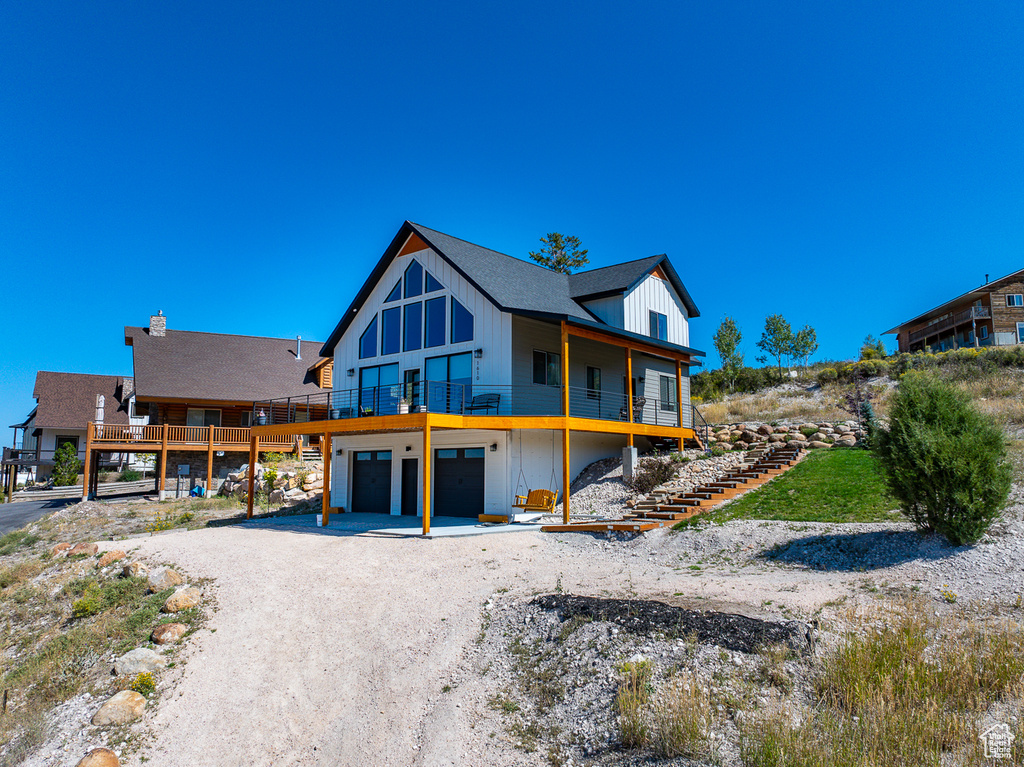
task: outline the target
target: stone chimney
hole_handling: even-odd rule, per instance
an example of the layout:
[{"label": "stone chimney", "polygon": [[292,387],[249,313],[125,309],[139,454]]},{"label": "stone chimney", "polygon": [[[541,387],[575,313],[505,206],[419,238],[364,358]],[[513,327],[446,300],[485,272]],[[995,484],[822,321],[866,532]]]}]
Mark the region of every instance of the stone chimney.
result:
[{"label": "stone chimney", "polygon": [[134,379],[131,377],[126,377],[122,379],[121,386],[121,398],[122,402],[126,402],[131,398],[134,393]]},{"label": "stone chimney", "polygon": [[166,334],[166,318],[160,310],[157,315],[150,316],[149,335],[152,337],[164,337]]}]

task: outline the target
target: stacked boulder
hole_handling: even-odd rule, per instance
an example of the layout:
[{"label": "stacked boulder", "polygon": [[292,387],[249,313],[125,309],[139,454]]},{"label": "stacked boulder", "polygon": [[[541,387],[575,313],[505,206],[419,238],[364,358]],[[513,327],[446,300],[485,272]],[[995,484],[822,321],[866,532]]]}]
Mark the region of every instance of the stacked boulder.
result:
[{"label": "stacked boulder", "polygon": [[853,446],[866,437],[864,429],[855,420],[837,423],[784,423],[772,424],[756,422],[748,422],[711,427],[710,446],[726,450],[746,450],[758,443],[784,443],[803,449],[817,449],[830,447],[834,445]]},{"label": "stacked boulder", "polygon": [[[269,500],[271,504],[288,506],[298,504],[323,493],[323,463],[312,463],[307,471],[283,471],[277,474],[269,494]],[[243,500],[248,496],[248,466],[243,466],[236,472],[230,473],[221,487],[221,493],[225,495],[234,495]],[[255,477],[258,485],[263,486],[266,472],[263,467],[257,463]]]}]

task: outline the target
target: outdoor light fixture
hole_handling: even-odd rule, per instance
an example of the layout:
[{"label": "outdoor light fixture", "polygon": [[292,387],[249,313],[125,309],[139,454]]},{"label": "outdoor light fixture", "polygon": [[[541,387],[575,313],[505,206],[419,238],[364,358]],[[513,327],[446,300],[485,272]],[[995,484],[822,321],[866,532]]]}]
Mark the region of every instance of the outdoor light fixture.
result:
[{"label": "outdoor light fixture", "polygon": [[355,370],[350,368],[351,369],[347,369],[347,376],[352,378],[355,374]]},{"label": "outdoor light fixture", "polygon": [[483,352],[482,348],[478,348],[473,351],[475,359],[479,359],[483,357]]},{"label": "outdoor light fixture", "polygon": [[344,449],[342,448],[338,448],[335,455],[342,456],[344,452]]},{"label": "outdoor light fixture", "polygon": [[492,452],[496,452],[497,450],[497,443],[492,443],[490,446],[490,451]]},{"label": "outdoor light fixture", "polygon": [[412,451],[412,446],[408,445],[405,448],[406,452],[408,452]]}]

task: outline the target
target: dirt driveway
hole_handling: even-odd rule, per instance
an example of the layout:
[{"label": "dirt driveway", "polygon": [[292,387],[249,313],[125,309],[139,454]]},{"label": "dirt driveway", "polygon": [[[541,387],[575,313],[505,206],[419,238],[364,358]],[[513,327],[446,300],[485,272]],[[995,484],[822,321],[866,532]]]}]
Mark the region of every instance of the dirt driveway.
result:
[{"label": "dirt driveway", "polygon": [[[767,600],[801,615],[850,588],[860,575],[783,570],[756,578],[742,566],[703,571],[699,579],[680,557],[665,557],[665,533],[628,543],[533,532],[432,540],[333,535],[238,527],[157,536],[140,542],[136,552],[152,562],[175,562],[192,576],[213,578],[217,608],[207,628],[189,640],[183,662],[171,673],[172,693],[163,696],[148,726],[151,731],[141,755],[154,767],[197,765],[463,765],[519,762],[522,755],[507,753],[495,763],[502,746],[476,727],[487,696],[486,680],[468,678],[484,601],[501,590],[503,599],[563,590],[582,594],[652,596],[682,603],[745,605],[753,612]],[[441,694],[450,683],[454,694]]]}]

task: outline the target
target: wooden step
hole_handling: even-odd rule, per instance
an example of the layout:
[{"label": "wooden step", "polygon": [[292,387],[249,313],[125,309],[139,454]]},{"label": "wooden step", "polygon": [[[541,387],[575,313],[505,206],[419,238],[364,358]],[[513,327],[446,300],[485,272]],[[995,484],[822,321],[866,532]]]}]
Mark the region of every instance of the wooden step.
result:
[{"label": "wooden step", "polygon": [[621,521],[619,522],[594,522],[547,525],[541,527],[541,532],[606,532],[610,531],[621,532],[645,532],[663,527],[665,523],[659,522],[639,522]]},{"label": "wooden step", "polygon": [[481,514],[477,517],[480,523],[502,523],[506,524],[510,521],[507,515]]}]

